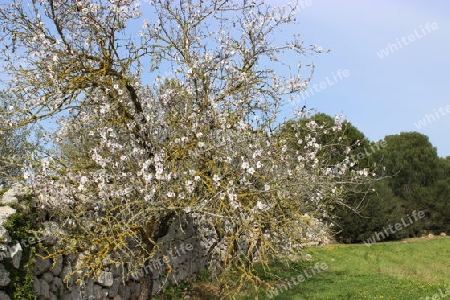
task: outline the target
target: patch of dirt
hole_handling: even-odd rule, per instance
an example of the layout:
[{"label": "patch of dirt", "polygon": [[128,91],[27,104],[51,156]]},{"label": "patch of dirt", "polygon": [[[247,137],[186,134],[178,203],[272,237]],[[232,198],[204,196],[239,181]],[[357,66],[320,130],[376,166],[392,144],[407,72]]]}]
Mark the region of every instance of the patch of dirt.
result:
[{"label": "patch of dirt", "polygon": [[450,238],[450,236],[446,236],[444,237],[437,235],[436,235],[432,238],[430,238],[427,236],[415,238],[409,238],[401,240],[401,242],[412,242],[423,241],[430,240],[441,239],[445,239]]}]

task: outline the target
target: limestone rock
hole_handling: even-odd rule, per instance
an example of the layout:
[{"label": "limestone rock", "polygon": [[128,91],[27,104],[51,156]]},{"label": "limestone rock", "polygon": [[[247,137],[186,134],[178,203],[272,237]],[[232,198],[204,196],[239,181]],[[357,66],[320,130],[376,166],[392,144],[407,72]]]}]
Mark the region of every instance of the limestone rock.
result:
[{"label": "limestone rock", "polygon": [[64,287],[64,285],[62,279],[59,277],[54,277],[52,282],[51,289],[53,291],[58,291],[63,289]]},{"label": "limestone rock", "polygon": [[102,288],[102,287],[98,285],[94,285],[94,291],[93,296],[94,294],[95,299],[107,299],[108,295],[107,291],[103,289]]},{"label": "limestone rock", "polygon": [[63,260],[62,256],[58,256],[55,263],[55,260],[50,268],[51,273],[56,276],[60,274],[62,270],[63,266]]},{"label": "limestone rock", "polygon": [[15,213],[17,211],[16,210],[8,206],[0,206],[0,242],[2,242],[6,243],[11,242],[11,239],[8,232],[7,231],[3,226],[3,225],[9,217],[11,215]]},{"label": "limestone rock", "polygon": [[40,275],[49,270],[52,264],[51,263],[49,259],[44,259],[38,256],[37,255],[33,269],[33,274],[36,275]]},{"label": "limestone rock", "polygon": [[10,188],[7,192],[6,191],[1,199],[1,204],[3,205],[7,205],[14,204],[18,203],[18,199],[16,196],[16,191],[14,188]]},{"label": "limestone rock", "polygon": [[112,271],[114,276],[117,277],[121,276],[123,273],[123,267],[119,265],[117,266],[113,266],[111,267],[111,271]]},{"label": "limestone rock", "polygon": [[43,231],[41,239],[46,245],[52,245],[56,244],[57,240],[57,238],[56,233],[61,232],[61,231],[59,227],[56,223],[52,221],[48,221],[43,223]]},{"label": "limestone rock", "polygon": [[78,298],[73,298],[72,295],[74,295],[72,291],[73,290],[66,291],[68,290],[65,290],[58,300],[71,300],[76,299]]},{"label": "limestone rock", "polygon": [[119,295],[124,299],[129,299],[131,295],[131,292],[129,287],[125,285],[121,284],[119,287]]},{"label": "limestone rock", "polygon": [[84,283],[84,293],[86,297],[93,296],[94,292],[94,280],[90,279],[87,279]]},{"label": "limestone rock", "polygon": [[6,243],[11,242],[11,239],[7,230],[1,225],[0,226],[0,242],[4,242]]},{"label": "limestone rock", "polygon": [[50,297],[50,287],[48,283],[43,279],[41,279],[40,281],[39,279],[40,291],[40,295],[45,297],[45,299],[51,298]]},{"label": "limestone rock", "polygon": [[7,294],[2,291],[0,291],[0,300],[11,300],[11,299]]},{"label": "limestone rock", "polygon": [[[67,265],[63,267],[60,277],[64,280],[71,272],[72,274],[72,267],[69,265]],[[72,285],[74,281],[74,280],[71,276],[68,281],[68,282],[65,283],[68,285]]]},{"label": "limestone rock", "polygon": [[102,271],[102,272],[98,278],[97,281],[101,286],[107,287],[111,287],[113,284],[113,273],[111,272]]},{"label": "limestone rock", "polygon": [[116,297],[114,296],[118,295],[119,289],[120,284],[121,284],[119,280],[118,279],[114,279],[113,284],[112,286],[108,288],[108,297]]},{"label": "limestone rock", "polygon": [[0,206],[0,225],[3,225],[6,220],[7,220],[9,216],[17,212],[16,211],[16,210],[8,206]]},{"label": "limestone rock", "polygon": [[54,277],[52,273],[50,272],[46,272],[42,275],[42,279],[46,281],[47,283],[51,283],[53,281]]},{"label": "limestone rock", "polygon": [[[66,300],[83,299],[80,294],[79,290],[74,286],[73,288],[72,286],[71,293],[69,295],[62,299]],[[84,299],[88,299],[90,300],[89,296],[88,298],[84,298]]]},{"label": "limestone rock", "polygon": [[33,286],[34,290],[36,295],[39,295],[40,293],[40,286],[39,279],[36,277],[34,277]]},{"label": "limestone rock", "polygon": [[22,253],[23,251],[20,243],[16,243],[14,246],[10,247],[10,258],[11,256],[13,266],[17,269],[20,267],[21,257],[22,259]]},{"label": "limestone rock", "polygon": [[5,192],[1,200],[1,204],[6,205],[18,203],[18,202],[23,200],[26,195],[30,194],[30,190],[26,186],[21,183],[15,183]]},{"label": "limestone rock", "polygon": [[0,265],[0,287],[2,287],[7,286],[10,282],[11,281],[9,277],[10,274],[1,263]]},{"label": "limestone rock", "polygon": [[1,244],[0,242],[0,261],[10,258],[10,250],[8,245],[6,244]]}]

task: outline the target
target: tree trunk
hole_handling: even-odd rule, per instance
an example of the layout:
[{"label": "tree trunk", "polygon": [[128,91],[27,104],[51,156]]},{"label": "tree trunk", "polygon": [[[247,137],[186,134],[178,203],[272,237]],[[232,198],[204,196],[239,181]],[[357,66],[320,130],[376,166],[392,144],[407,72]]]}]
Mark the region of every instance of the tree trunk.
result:
[{"label": "tree trunk", "polygon": [[152,273],[150,272],[149,274],[145,274],[140,280],[140,290],[138,298],[138,300],[150,300],[152,295],[153,284]]},{"label": "tree trunk", "polygon": [[[154,244],[149,242],[149,237],[153,238],[150,240],[156,241],[160,238],[166,235],[169,229],[174,214],[175,213],[171,212],[166,215],[160,218],[158,222],[150,221],[147,225],[146,231],[143,237],[143,239],[147,246],[149,253],[153,250]],[[140,280],[140,290],[138,300],[150,300],[152,296],[153,282],[153,278],[151,270],[147,273],[146,271],[144,276]]]}]

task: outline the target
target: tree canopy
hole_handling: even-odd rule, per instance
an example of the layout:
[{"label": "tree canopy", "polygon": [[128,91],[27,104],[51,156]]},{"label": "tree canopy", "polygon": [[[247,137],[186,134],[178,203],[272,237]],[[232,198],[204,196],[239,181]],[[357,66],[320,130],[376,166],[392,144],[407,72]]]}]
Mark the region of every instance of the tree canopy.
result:
[{"label": "tree canopy", "polygon": [[[293,142],[283,134],[275,134],[277,113],[283,101],[301,93],[307,87],[311,70],[303,71],[301,61],[307,55],[323,52],[321,48],[305,45],[298,34],[290,40],[277,41],[276,34],[284,27],[295,22],[296,4],[278,7],[256,1],[215,0],[211,1],[152,1],[141,8],[139,2],[130,0],[61,1],[43,0],[30,3],[13,2],[0,7],[0,51],[5,58],[4,70],[10,77],[8,92],[12,96],[9,110],[2,111],[1,128],[15,128],[45,120],[55,120],[59,126],[51,135],[56,148],[50,156],[42,157],[42,166],[33,169],[33,187],[41,196],[41,204],[62,228],[54,233],[58,243],[56,247],[48,250],[50,255],[80,254],[72,275],[83,276],[99,275],[106,260],[123,267],[125,276],[131,274],[149,261],[161,246],[167,228],[174,219],[187,215],[204,216],[204,226],[213,226],[222,236],[213,250],[225,249],[221,264],[223,269],[236,268],[242,275],[236,286],[248,281],[261,282],[251,270],[256,257],[264,265],[271,256],[291,254],[305,243],[326,241],[329,235],[325,219],[333,207],[346,203],[341,189],[350,184],[355,187],[369,180],[369,171],[352,169],[345,141],[333,139],[331,158],[320,154],[328,140],[316,138],[343,130],[340,118],[319,126],[313,119],[303,128],[294,128],[302,137]],[[152,289],[151,276],[142,282],[141,299],[146,299]]]}]

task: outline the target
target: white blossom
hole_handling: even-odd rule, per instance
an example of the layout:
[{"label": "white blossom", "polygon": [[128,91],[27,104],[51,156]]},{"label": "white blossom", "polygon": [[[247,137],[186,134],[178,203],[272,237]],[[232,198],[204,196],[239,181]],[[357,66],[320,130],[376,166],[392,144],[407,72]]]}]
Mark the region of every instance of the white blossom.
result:
[{"label": "white blossom", "polygon": [[270,208],[269,206],[265,204],[260,201],[257,201],[256,208],[262,211],[265,211],[269,209]]}]

